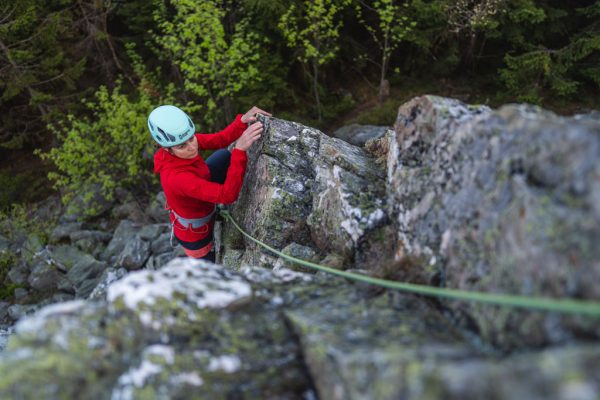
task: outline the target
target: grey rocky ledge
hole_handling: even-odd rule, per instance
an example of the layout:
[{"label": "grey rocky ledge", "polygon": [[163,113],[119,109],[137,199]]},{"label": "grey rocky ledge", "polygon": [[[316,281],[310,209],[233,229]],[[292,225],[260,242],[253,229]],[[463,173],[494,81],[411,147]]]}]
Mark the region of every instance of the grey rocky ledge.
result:
[{"label": "grey rocky ledge", "polygon": [[457,329],[428,300],[396,292],[383,292],[372,287],[350,284],[338,278],[302,273],[283,268],[242,267],[237,273],[220,266],[189,259],[176,259],[157,271],[134,271],[109,286],[105,294],[94,301],[76,300],[48,306],[31,316],[21,319],[0,358],[0,398],[93,398],[97,399],[168,398],[204,399],[247,398],[398,399],[476,399],[489,397],[507,399],[523,396],[531,398],[563,399],[575,394],[583,399],[592,399],[600,376],[594,367],[600,360],[600,347],[580,345],[498,358]]}]

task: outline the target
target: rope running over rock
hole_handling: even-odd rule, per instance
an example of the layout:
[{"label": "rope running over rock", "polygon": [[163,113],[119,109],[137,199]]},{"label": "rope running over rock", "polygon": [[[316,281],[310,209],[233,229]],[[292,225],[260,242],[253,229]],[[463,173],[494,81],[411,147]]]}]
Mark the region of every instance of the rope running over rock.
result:
[{"label": "rope running over rock", "polygon": [[569,299],[561,299],[490,293],[435,287],[431,286],[387,280],[339,270],[296,258],[285,254],[277,250],[246,233],[235,221],[227,210],[221,210],[220,214],[226,220],[230,221],[244,236],[273,253],[282,258],[306,267],[343,277],[352,280],[359,281],[387,288],[430,296],[442,297],[456,300],[471,301],[496,305],[573,314],[582,314],[590,316],[600,316],[600,303],[596,302],[584,301]]}]

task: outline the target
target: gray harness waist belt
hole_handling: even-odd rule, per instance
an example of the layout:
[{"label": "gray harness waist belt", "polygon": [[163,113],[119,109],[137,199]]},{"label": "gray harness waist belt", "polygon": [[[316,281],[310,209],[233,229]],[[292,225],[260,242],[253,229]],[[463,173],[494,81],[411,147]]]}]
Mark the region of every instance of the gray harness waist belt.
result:
[{"label": "gray harness waist belt", "polygon": [[172,209],[170,210],[182,226],[186,227],[190,226],[194,229],[198,228],[209,223],[216,211],[216,205],[210,214],[204,217],[191,219],[184,218],[180,216]]}]

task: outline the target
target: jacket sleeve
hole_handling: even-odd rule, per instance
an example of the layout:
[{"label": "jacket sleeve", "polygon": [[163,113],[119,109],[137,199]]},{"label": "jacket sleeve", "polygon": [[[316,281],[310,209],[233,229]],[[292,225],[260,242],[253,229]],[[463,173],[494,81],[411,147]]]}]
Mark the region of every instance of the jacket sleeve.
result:
[{"label": "jacket sleeve", "polygon": [[233,149],[231,156],[230,163],[225,182],[222,184],[199,178],[192,173],[186,172],[179,173],[172,177],[173,181],[173,186],[175,194],[193,198],[210,203],[229,204],[233,203],[237,198],[241,190],[242,185],[247,163],[247,155],[245,151],[237,149]]},{"label": "jacket sleeve", "polygon": [[220,132],[207,134],[195,134],[201,149],[220,149],[228,146],[239,138],[247,127],[247,125],[241,121],[242,114],[238,114],[232,123]]}]

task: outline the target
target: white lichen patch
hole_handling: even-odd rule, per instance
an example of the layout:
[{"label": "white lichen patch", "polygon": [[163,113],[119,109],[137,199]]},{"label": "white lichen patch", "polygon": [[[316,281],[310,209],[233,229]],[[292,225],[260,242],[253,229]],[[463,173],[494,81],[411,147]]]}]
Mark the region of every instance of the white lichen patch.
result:
[{"label": "white lichen patch", "polygon": [[279,306],[283,304],[284,302],[282,297],[280,296],[275,296],[270,299],[270,304],[274,305],[275,306]]},{"label": "white lichen patch", "polygon": [[161,345],[153,345],[148,347],[145,351],[145,356],[156,356],[160,357],[168,364],[173,364],[175,355],[174,350],[171,346]]},{"label": "white lichen patch", "polygon": [[170,383],[175,386],[185,385],[198,386],[203,385],[204,381],[197,372],[188,372],[186,373],[182,373],[175,375],[170,378]]},{"label": "white lichen patch", "polygon": [[217,357],[211,358],[209,362],[208,369],[210,372],[221,371],[228,373],[233,373],[239,371],[241,367],[241,361],[239,357],[235,355],[224,355]]},{"label": "white lichen patch", "polygon": [[307,282],[312,280],[311,275],[305,273],[294,271],[290,269],[282,267],[277,270],[273,270],[273,275],[278,278],[280,282],[289,282],[301,280]]},{"label": "white lichen patch", "polygon": [[262,267],[244,266],[240,269],[240,273],[244,275],[246,279],[252,282],[259,282],[263,283],[267,282],[278,283],[287,283],[297,281],[299,280],[307,282],[312,280],[312,275],[294,271],[288,268],[280,267],[276,270],[270,270]]},{"label": "white lichen patch", "polygon": [[290,192],[298,194],[299,193],[303,193],[306,189],[304,183],[297,180],[286,177],[284,184],[285,188]]},{"label": "white lichen patch", "polygon": [[152,307],[161,299],[172,307],[177,308],[188,314],[190,320],[196,320],[195,315],[199,309],[207,308],[212,309],[224,308],[250,298],[252,294],[252,290],[249,284],[240,277],[226,270],[220,266],[198,260],[179,258],[172,261],[159,271],[142,271],[131,273],[123,279],[112,284],[108,289],[107,298],[112,310],[116,305],[118,301],[122,301],[126,307],[138,313],[142,323],[146,326],[158,329],[163,325],[171,325],[176,323],[176,318],[167,318]]},{"label": "white lichen patch", "polygon": [[43,308],[33,315],[22,318],[16,325],[15,330],[17,334],[36,333],[43,329],[48,320],[52,320],[61,316],[76,314],[86,303],[82,300],[75,300],[49,305]]},{"label": "white lichen patch", "polygon": [[152,376],[160,373],[163,369],[162,365],[155,364],[150,361],[145,359],[136,367],[130,369],[123,375],[119,377],[118,384],[122,386],[128,386],[132,385],[139,388],[143,386],[147,379]]},{"label": "white lichen patch", "polygon": [[162,345],[153,345],[148,347],[144,350],[140,364],[130,368],[127,372],[120,376],[114,389],[111,394],[111,399],[116,400],[134,399],[134,388],[141,388],[147,383],[148,379],[161,373],[166,365],[171,365],[174,363],[175,355],[173,347]]},{"label": "white lichen patch", "polygon": [[283,199],[283,196],[281,194],[282,190],[279,188],[275,188],[271,196],[271,200],[278,200]]},{"label": "white lichen patch", "polygon": [[339,190],[337,197],[340,202],[342,214],[345,218],[339,225],[349,234],[355,244],[363,236],[365,229],[371,228],[385,216],[384,212],[380,209],[376,209],[368,214],[364,215],[364,211],[360,208],[352,205],[349,200],[351,198],[351,194],[345,190],[341,176],[342,169],[338,166],[334,164],[333,171],[333,176],[336,182],[340,183],[334,186]]}]

